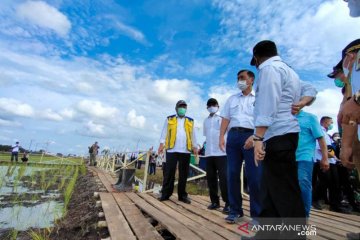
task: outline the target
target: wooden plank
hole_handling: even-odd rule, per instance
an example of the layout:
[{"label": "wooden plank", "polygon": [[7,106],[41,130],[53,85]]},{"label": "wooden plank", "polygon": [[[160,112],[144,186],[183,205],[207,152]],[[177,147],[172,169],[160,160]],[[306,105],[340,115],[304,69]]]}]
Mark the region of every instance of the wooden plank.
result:
[{"label": "wooden plank", "polygon": [[151,205],[134,193],[128,192],[124,193],[140,208],[167,228],[167,230],[173,234],[176,238],[180,239],[189,240],[189,239],[194,240],[200,239],[200,237],[198,236],[186,227],[181,223],[177,221],[173,218],[167,215],[161,211],[157,209]]},{"label": "wooden plank", "polygon": [[359,216],[352,214],[345,214],[332,211],[326,210],[321,210],[313,209],[312,207],[311,213],[316,215],[319,214],[324,214],[336,217],[339,217],[343,219],[347,219],[349,220],[356,221],[359,225],[360,226],[360,216]]},{"label": "wooden plank", "polygon": [[131,200],[123,193],[113,193],[113,195],[118,205],[125,216],[136,236],[139,240],[158,240],[163,239],[159,233],[156,230],[149,222]]},{"label": "wooden plank", "polygon": [[[176,200],[178,199],[174,197],[169,198],[176,204],[181,206],[188,210],[189,211],[206,219],[224,228],[237,234],[244,235],[238,228],[239,226],[236,224],[229,224],[224,221],[225,215],[221,217],[213,213],[214,211],[208,212],[211,210],[205,211],[206,207],[198,203],[193,201],[191,204],[187,204]],[[244,224],[248,222],[246,218],[244,218],[244,221],[241,221],[240,224]]]},{"label": "wooden plank", "polygon": [[141,194],[137,194],[153,206],[158,209],[165,213],[171,217],[175,218],[175,219],[183,224],[188,228],[190,229],[196,234],[203,239],[212,240],[223,240],[223,238],[215,232],[208,228],[179,213],[173,209],[166,205],[149,195],[145,193]]},{"label": "wooden plank", "polygon": [[101,200],[102,204],[102,206],[108,226],[109,232],[112,240],[136,240],[136,238],[130,228],[125,218],[119,208],[116,202],[111,193],[100,193]]},{"label": "wooden plank", "polygon": [[178,205],[171,201],[164,201],[163,203],[168,206],[172,208],[178,212],[201,224],[209,228],[226,239],[234,240],[238,240],[240,236],[240,234],[232,232],[202,217],[192,213],[186,209],[179,205]]},{"label": "wooden plank", "polygon": [[103,173],[98,173],[98,176],[101,181],[109,193],[110,192],[115,192],[115,190],[112,186],[112,184],[111,184]]}]

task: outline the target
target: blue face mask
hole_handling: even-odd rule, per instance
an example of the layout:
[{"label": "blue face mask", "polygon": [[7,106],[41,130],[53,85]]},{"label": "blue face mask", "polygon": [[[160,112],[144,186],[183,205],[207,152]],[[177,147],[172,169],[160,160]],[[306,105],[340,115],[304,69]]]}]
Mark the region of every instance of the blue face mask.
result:
[{"label": "blue face mask", "polygon": [[333,128],[333,124],[330,124],[328,127],[328,131],[332,130]]},{"label": "blue face mask", "polygon": [[343,88],[345,85],[345,83],[341,80],[338,78],[337,77],[334,81],[335,85],[340,88]]}]

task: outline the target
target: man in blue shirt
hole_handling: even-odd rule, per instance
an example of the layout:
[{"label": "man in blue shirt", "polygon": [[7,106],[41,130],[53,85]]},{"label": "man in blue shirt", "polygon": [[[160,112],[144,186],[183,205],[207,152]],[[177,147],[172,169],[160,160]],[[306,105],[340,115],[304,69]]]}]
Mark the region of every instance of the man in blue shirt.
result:
[{"label": "man in blue shirt", "polygon": [[316,140],[318,140],[319,145],[321,149],[322,154],[322,158],[320,162],[320,168],[323,170],[329,170],[329,164],[327,156],[327,146],[323,134],[323,132],[316,116],[310,113],[300,111],[296,116],[300,126],[300,131],[299,138],[298,147],[296,151],[296,157],[298,169],[298,178],[301,191],[302,197],[304,204],[306,217],[308,218],[310,212],[312,200],[312,185],[313,161],[316,145]]}]

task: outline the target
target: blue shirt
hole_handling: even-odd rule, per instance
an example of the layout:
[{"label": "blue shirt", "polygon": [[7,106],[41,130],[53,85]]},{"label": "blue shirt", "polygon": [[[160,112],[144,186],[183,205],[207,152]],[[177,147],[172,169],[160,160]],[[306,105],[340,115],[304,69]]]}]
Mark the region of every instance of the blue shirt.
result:
[{"label": "blue shirt", "polygon": [[299,132],[300,130],[298,122],[295,116],[291,112],[291,108],[292,104],[297,103],[304,96],[308,96],[315,97],[317,93],[316,89],[311,85],[300,81],[299,77],[292,68],[282,61],[279,56],[274,56],[263,62],[259,67],[259,73],[258,84],[256,88],[254,116],[255,116],[255,127],[269,127],[265,133],[264,138],[265,141],[275,136],[279,136],[289,133]]},{"label": "blue shirt", "polygon": [[316,147],[316,139],[323,137],[323,132],[318,120],[316,116],[310,113],[305,112],[301,111],[296,117],[299,123],[301,131],[300,130],[298,146],[296,153],[296,161],[313,161],[314,156]]}]

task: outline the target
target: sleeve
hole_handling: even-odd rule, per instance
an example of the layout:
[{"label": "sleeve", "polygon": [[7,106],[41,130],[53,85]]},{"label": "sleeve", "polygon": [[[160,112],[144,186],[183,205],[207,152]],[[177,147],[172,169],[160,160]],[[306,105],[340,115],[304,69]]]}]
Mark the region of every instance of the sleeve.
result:
[{"label": "sleeve", "polygon": [[168,121],[166,117],[166,120],[165,120],[161,135],[160,139],[160,143],[165,143],[167,131],[167,127]]},{"label": "sleeve", "polygon": [[206,136],[206,128],[205,130],[206,122],[206,118],[203,123],[203,136],[207,137]]},{"label": "sleeve", "polygon": [[195,123],[194,121],[192,135],[193,135],[192,138],[193,139],[192,143],[192,147],[197,147],[197,142],[196,133],[195,129],[196,131],[195,127]]},{"label": "sleeve", "polygon": [[280,100],[282,92],[282,87],[281,80],[282,78],[280,72],[277,72],[272,66],[268,66],[263,68],[260,72],[258,81],[258,85],[256,94],[255,109],[254,111],[255,115],[255,127],[266,127],[270,126],[273,122],[278,110],[278,107]]},{"label": "sleeve", "polygon": [[226,119],[229,120],[230,120],[230,105],[229,107],[230,103],[231,97],[229,97],[226,102],[220,114],[221,117]]},{"label": "sleeve", "polygon": [[311,84],[304,81],[300,80],[301,92],[301,98],[307,96],[316,98],[317,92],[316,88]]},{"label": "sleeve", "polygon": [[324,136],[319,122],[316,116],[313,116],[311,126],[311,130],[313,137],[317,139],[322,137]]}]

